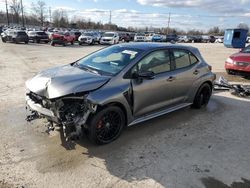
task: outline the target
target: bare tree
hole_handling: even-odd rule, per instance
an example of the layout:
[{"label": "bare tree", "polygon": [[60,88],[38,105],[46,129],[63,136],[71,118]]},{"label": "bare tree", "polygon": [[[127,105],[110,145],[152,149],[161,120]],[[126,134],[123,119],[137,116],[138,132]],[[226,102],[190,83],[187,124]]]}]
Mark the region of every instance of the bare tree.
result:
[{"label": "bare tree", "polygon": [[249,26],[248,25],[244,23],[240,23],[238,26],[238,28],[242,29],[246,29],[249,30]]},{"label": "bare tree", "polygon": [[68,27],[69,21],[68,22],[68,17],[67,13],[64,10],[60,9],[62,10],[57,10],[53,11],[53,16],[52,14],[53,20],[53,25],[56,27]]},{"label": "bare tree", "polygon": [[20,14],[22,9],[21,4],[21,2],[17,0],[11,0],[10,3],[10,8],[13,15],[13,22],[18,23],[19,23]]},{"label": "bare tree", "polygon": [[34,15],[40,23],[42,27],[43,25],[44,27],[44,22],[46,21],[47,15],[47,10],[46,3],[44,1],[40,0],[35,3],[32,3],[33,13]]}]

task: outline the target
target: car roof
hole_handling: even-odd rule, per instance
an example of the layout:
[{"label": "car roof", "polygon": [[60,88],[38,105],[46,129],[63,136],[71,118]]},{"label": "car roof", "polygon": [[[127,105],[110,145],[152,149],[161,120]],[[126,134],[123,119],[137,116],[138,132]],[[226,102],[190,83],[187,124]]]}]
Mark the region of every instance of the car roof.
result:
[{"label": "car roof", "polygon": [[166,43],[162,43],[146,42],[132,42],[130,43],[118,44],[122,47],[132,48],[145,51],[150,51],[150,50],[166,48],[166,49],[171,48],[176,48],[181,49],[192,50],[197,49],[197,48],[190,46],[176,44]]}]

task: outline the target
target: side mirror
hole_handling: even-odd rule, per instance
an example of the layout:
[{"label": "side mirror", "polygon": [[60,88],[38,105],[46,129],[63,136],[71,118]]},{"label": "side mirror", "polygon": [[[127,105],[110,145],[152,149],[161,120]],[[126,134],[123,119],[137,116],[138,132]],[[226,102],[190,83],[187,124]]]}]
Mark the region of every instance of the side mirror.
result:
[{"label": "side mirror", "polygon": [[146,72],[133,73],[132,76],[133,79],[138,79],[139,78],[144,79],[151,80],[155,78],[155,76],[154,72],[150,71],[144,71]]}]

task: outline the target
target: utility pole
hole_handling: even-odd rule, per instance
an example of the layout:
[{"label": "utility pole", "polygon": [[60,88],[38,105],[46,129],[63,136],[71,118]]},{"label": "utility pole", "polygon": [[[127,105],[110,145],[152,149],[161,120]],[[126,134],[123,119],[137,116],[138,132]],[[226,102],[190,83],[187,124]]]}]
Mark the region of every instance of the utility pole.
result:
[{"label": "utility pole", "polygon": [[110,9],[109,14],[110,12],[109,19],[109,23],[111,26],[112,20],[112,13]]},{"label": "utility pole", "polygon": [[22,0],[19,2],[21,2],[21,6],[22,16],[22,25],[24,28],[24,18],[23,5]]},{"label": "utility pole", "polygon": [[49,16],[50,26],[51,24],[52,19],[51,14],[51,7],[49,7]]},{"label": "utility pole", "polygon": [[171,15],[170,11],[169,14],[168,21],[167,34],[169,34],[169,31],[170,27],[169,29],[170,25]]},{"label": "utility pole", "polygon": [[6,11],[7,21],[8,27],[9,25],[9,19],[8,8],[8,4],[7,0],[5,0],[6,7]]}]

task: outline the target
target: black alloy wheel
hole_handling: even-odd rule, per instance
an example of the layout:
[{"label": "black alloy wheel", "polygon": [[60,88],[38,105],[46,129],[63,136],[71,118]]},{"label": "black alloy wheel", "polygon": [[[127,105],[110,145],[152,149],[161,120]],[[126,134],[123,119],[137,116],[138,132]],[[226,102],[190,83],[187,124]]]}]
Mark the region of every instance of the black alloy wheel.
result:
[{"label": "black alloy wheel", "polygon": [[113,141],[119,137],[122,131],[125,124],[125,117],[123,111],[118,107],[114,106],[110,106],[108,107],[103,109],[93,116],[93,117],[90,122],[90,125],[88,135],[91,141],[97,144],[107,144]]},{"label": "black alloy wheel", "polygon": [[196,95],[193,103],[192,106],[193,107],[197,109],[199,109],[203,107],[207,106],[208,103],[212,94],[212,90],[210,85],[208,83],[204,83],[199,89]]}]

